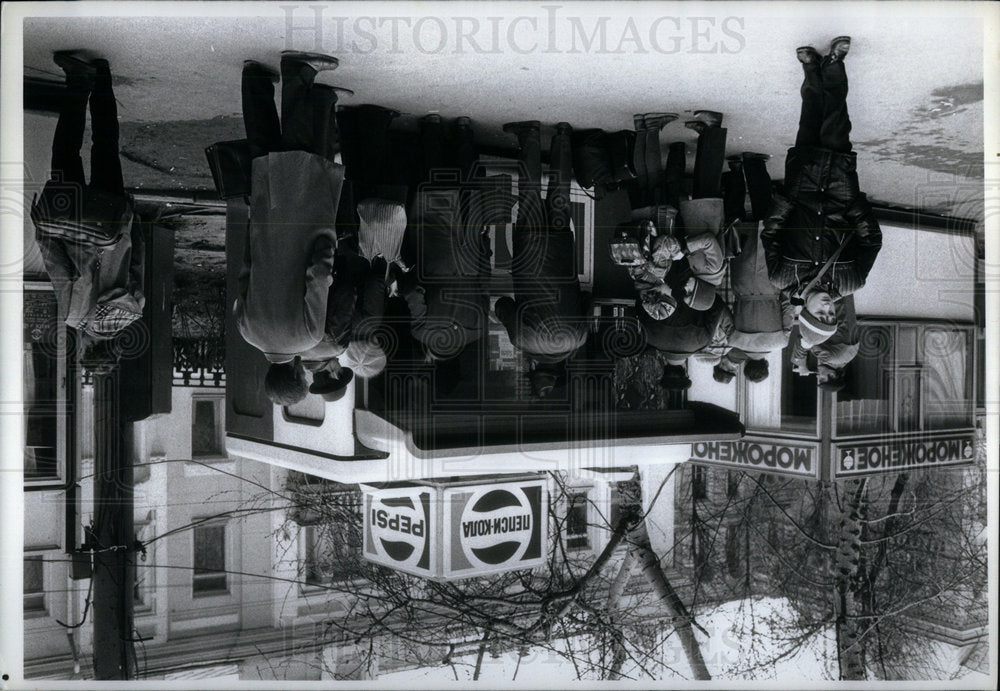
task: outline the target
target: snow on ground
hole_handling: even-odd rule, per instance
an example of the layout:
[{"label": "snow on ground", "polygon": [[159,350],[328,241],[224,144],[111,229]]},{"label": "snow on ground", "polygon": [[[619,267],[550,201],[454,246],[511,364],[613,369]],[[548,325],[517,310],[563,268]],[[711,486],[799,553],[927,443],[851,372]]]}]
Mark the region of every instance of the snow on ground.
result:
[{"label": "snow on ground", "polygon": [[[696,633],[708,669],[713,679],[765,682],[776,681],[784,685],[837,679],[836,649],[833,625],[802,640],[791,605],[785,598],[757,598],[723,603],[698,613],[697,620],[710,636]],[[519,659],[517,651],[509,651],[495,659],[486,653],[479,678],[480,683],[559,686],[578,680],[577,669],[568,657],[537,647]],[[378,676],[379,683],[402,683],[413,689],[451,682],[470,682],[474,678],[475,654],[455,660],[455,665],[403,671]],[[648,670],[656,669],[655,681],[683,682],[693,678],[678,637],[668,630],[656,653],[643,661]],[[960,667],[957,648],[944,643],[928,642],[927,657],[938,661],[943,671],[941,681],[962,679],[963,685],[981,686],[989,677]],[[580,665],[589,658],[596,663],[599,655],[588,637],[578,636],[554,644],[560,651],[567,651],[567,644]],[[623,667],[623,680],[638,680],[651,678],[638,670],[635,664]],[[597,680],[601,677],[592,672],[581,675],[584,680]],[[631,651],[638,658],[640,651]]]}]

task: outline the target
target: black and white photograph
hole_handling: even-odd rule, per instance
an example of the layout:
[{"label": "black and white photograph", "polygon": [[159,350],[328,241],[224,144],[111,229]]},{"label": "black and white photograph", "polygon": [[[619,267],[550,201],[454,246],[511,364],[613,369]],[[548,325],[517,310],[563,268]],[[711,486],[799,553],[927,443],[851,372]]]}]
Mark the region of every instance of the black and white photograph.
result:
[{"label": "black and white photograph", "polygon": [[2,4],[0,335],[0,689],[145,688],[632,688],[872,686],[994,689],[997,679],[997,514],[1000,425],[1000,7],[989,2],[288,2],[11,2]]}]

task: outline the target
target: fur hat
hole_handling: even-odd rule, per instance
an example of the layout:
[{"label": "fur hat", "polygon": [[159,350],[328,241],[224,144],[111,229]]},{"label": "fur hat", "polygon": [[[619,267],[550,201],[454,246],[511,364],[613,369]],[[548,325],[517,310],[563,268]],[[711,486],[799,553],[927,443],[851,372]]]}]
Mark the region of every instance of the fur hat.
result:
[{"label": "fur hat", "polygon": [[699,278],[695,278],[694,290],[690,295],[685,297],[685,301],[693,310],[700,311],[706,311],[713,305],[716,295],[716,287],[713,285]]},{"label": "fur hat", "polygon": [[804,308],[799,315],[799,329],[802,343],[804,347],[811,348],[824,342],[828,339],[837,331],[837,324],[827,324],[821,321]]},{"label": "fur hat", "polygon": [[340,358],[341,364],[354,370],[356,375],[365,379],[377,376],[385,367],[387,361],[386,354],[378,345],[370,341],[351,341],[345,353]]},{"label": "fur hat", "polygon": [[354,374],[352,370],[348,368],[341,368],[338,376],[334,376],[325,370],[319,371],[314,375],[313,382],[309,388],[309,393],[321,395],[325,401],[331,402],[339,400],[346,394],[348,384],[353,380]]}]

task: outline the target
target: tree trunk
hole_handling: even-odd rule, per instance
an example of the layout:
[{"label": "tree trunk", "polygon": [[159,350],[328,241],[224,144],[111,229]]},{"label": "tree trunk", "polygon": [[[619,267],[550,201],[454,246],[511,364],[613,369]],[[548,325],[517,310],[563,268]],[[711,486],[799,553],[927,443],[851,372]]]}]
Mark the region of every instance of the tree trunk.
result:
[{"label": "tree trunk", "polygon": [[712,680],[693,631],[693,618],[673,588],[659,564],[659,559],[650,546],[648,534],[643,524],[633,534],[633,539],[637,549],[643,574],[652,586],[658,597],[673,619],[673,624],[680,640],[690,667],[696,680]]},{"label": "tree trunk", "polygon": [[865,680],[865,667],[862,644],[859,638],[859,616],[857,581],[861,548],[861,531],[860,508],[866,485],[866,480],[855,480],[845,483],[846,495],[839,526],[836,575],[837,603],[836,636],[841,680]]},{"label": "tree trunk", "polygon": [[[630,548],[627,552],[617,573],[610,586],[607,605],[609,619],[614,620],[626,587],[630,579],[631,572],[638,559],[637,550]],[[613,655],[611,665],[608,671],[607,680],[620,680],[621,669],[627,657],[627,653],[621,631],[614,631]]]}]

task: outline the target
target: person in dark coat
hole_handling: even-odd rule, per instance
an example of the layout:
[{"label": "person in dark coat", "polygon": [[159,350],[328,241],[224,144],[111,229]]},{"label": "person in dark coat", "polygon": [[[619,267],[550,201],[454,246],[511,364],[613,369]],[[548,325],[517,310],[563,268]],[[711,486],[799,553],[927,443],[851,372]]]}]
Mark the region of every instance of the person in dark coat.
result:
[{"label": "person in dark coat", "polygon": [[469,118],[461,117],[452,122],[450,138],[440,115],[430,114],[420,122],[423,165],[422,182],[412,204],[406,242],[417,268],[399,278],[400,293],[406,300],[411,316],[411,334],[422,346],[427,360],[438,361],[454,358],[469,344],[483,337],[489,313],[488,281],[489,267],[489,240],[479,206],[481,190],[477,189],[473,177],[479,171],[473,131]]},{"label": "person in dark coat", "polygon": [[507,330],[512,343],[526,354],[535,364],[550,365],[564,362],[586,342],[588,332],[587,301],[581,291],[575,261],[574,237],[570,225],[571,140],[572,128],[568,123],[559,123],[551,144],[551,169],[547,196],[543,203],[541,193],[540,122],[531,121],[506,124],[503,129],[518,136],[522,178],[518,183],[519,193],[518,211],[513,238],[512,274],[515,297],[502,296],[495,304],[495,314]]},{"label": "person in dark coat", "polygon": [[[801,88],[802,106],[796,144],[787,153],[783,194],[777,195],[761,236],[770,280],[776,288],[789,292],[804,302],[804,313],[825,324],[835,323],[835,301],[858,290],[863,286],[881,248],[882,240],[880,226],[866,197],[860,190],[856,167],[856,157],[849,138],[851,127],[847,106],[848,81],[843,61],[850,47],[850,37],[843,36],[833,40],[829,54],[823,58],[811,47],[798,48],[797,56],[803,66],[805,78]],[[824,266],[839,251],[836,260],[824,271]]]},{"label": "person in dark coat", "polygon": [[273,402],[288,406],[302,399],[308,391],[300,361],[321,359],[312,350],[329,340],[325,328],[337,241],[336,220],[345,167],[333,161],[339,144],[335,117],[336,89],[313,83],[319,71],[336,69],[339,61],[329,56],[284,50],[281,61],[282,98],[280,122],[274,100],[274,85],[279,76],[259,62],[245,61],[242,82],[243,110],[247,136],[253,153],[249,220],[244,263],[239,276],[239,292],[234,305],[237,327],[246,341],[261,350],[272,364],[265,379],[265,390]]}]

